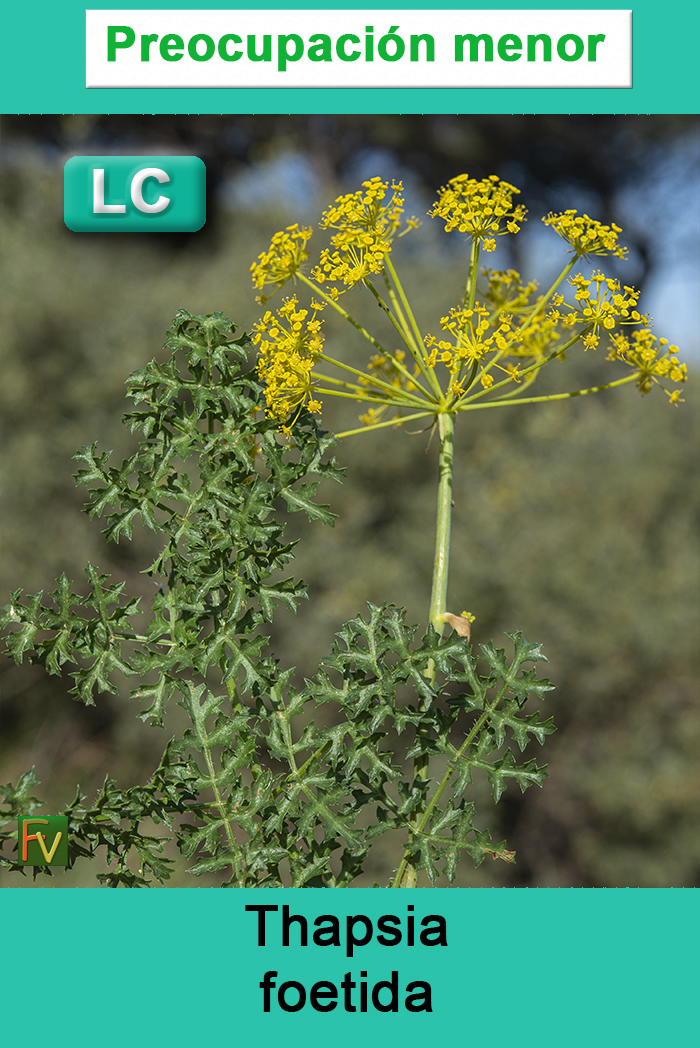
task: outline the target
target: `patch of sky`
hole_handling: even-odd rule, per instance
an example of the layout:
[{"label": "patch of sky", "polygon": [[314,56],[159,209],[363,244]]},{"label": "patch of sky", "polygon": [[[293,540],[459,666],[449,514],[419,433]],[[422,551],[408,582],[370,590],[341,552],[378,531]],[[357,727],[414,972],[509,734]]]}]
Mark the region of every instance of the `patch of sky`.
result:
[{"label": "patch of sky", "polygon": [[318,208],[318,202],[321,189],[321,180],[311,158],[298,151],[284,151],[262,162],[249,167],[222,183],[219,189],[219,200],[224,209],[262,211],[275,206],[306,221]]},{"label": "patch of sky", "polygon": [[695,130],[669,146],[655,148],[643,175],[623,188],[616,197],[615,206],[622,226],[629,229],[648,243],[651,266],[644,290],[645,306],[654,318],[656,331],[680,347],[680,357],[696,367],[700,364],[700,310],[698,306],[700,287],[700,132]]}]

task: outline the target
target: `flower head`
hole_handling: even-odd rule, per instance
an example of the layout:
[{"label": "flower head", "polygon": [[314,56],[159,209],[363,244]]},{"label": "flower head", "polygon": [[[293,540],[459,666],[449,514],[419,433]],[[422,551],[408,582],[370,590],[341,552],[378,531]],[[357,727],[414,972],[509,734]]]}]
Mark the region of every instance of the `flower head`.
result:
[{"label": "flower head", "polygon": [[600,326],[607,331],[612,331],[621,324],[638,324],[643,321],[636,307],[640,292],[629,286],[621,287],[620,282],[614,279],[608,278],[601,272],[595,272],[589,280],[578,274],[570,278],[569,282],[574,289],[577,306],[574,313],[576,322],[593,323],[592,334],[595,338],[595,342],[584,339],[587,348],[595,348]]},{"label": "flower head", "polygon": [[562,318],[559,309],[555,308],[545,313],[543,311],[533,318],[527,319],[518,327],[514,327],[512,337],[509,341],[507,349],[508,355],[522,358],[529,357],[538,360],[554,350],[561,337],[566,324],[562,322]]},{"label": "flower head", "polygon": [[372,274],[380,273],[384,267],[386,257],[391,250],[394,239],[420,224],[414,218],[407,220],[406,228],[400,233],[404,204],[402,183],[387,183],[376,177],[363,183],[361,189],[354,193],[341,196],[324,212],[320,224],[322,228],[336,230],[331,240],[332,248],[322,251],[319,264],[312,275],[319,284],[330,282],[343,283],[347,289]]},{"label": "flower head", "polygon": [[512,269],[505,271],[497,271],[484,267],[481,272],[486,279],[488,285],[485,294],[486,301],[491,303],[498,309],[506,309],[510,313],[522,312],[530,307],[532,298],[538,286],[537,281],[532,281],[527,284],[522,284],[520,274]]},{"label": "flower head", "polygon": [[677,404],[681,399],[679,390],[670,391],[664,387],[660,379],[667,379],[676,383],[684,383],[687,379],[687,366],[679,361],[676,355],[679,347],[669,344],[667,339],[656,337],[647,325],[635,330],[628,336],[620,332],[610,337],[612,345],[608,359],[621,361],[638,370],[637,387],[643,393],[649,392],[654,384],[660,385],[669,397],[670,403]]},{"label": "flower head", "polygon": [[[262,252],[250,268],[254,287],[261,289],[267,284],[277,284],[276,291],[293,276],[309,256],[305,246],[312,235],[312,229],[294,224],[277,233],[273,237],[268,251]],[[263,294],[259,300],[263,303],[270,297]]]},{"label": "flower head", "polygon": [[439,198],[428,213],[432,217],[443,218],[446,232],[457,230],[481,241],[486,252],[495,249],[495,237],[518,232],[526,214],[525,208],[521,205],[513,206],[512,199],[514,194],[520,194],[518,189],[494,175],[482,180],[471,178],[465,173],[450,180],[447,186],[441,189]]},{"label": "flower head", "polygon": [[399,230],[404,209],[403,187],[401,182],[389,184],[381,180],[378,175],[362,183],[362,188],[354,193],[342,195],[323,213],[320,227],[326,229],[331,228],[347,234],[361,229],[366,232],[381,232],[390,238]]},{"label": "flower head", "polygon": [[[434,335],[427,335],[424,340],[428,355],[426,359],[427,366],[433,368],[439,363],[445,364],[451,375],[449,392],[458,399],[466,392],[463,383],[469,369],[482,367],[487,355],[493,351],[505,351],[512,335],[512,317],[504,313],[497,317],[491,316],[490,311],[478,302],[473,308],[463,307],[453,307],[447,316],[442,317],[440,322],[442,330],[452,337],[452,342],[445,339],[438,340]],[[482,372],[482,384],[488,389],[493,380]]]},{"label": "flower head", "polygon": [[268,415],[284,422],[293,411],[299,412],[305,405],[310,411],[319,412],[322,405],[313,395],[311,372],[323,346],[323,336],[321,332],[321,321],[317,319],[315,307],[309,319],[309,310],[298,308],[296,296],[286,299],[276,314],[268,310],[253,329],[253,343],[258,346],[259,356],[257,371],[266,386],[265,393]]},{"label": "flower head", "polygon": [[568,210],[559,214],[551,213],[541,219],[545,224],[552,227],[572,248],[577,257],[587,257],[593,255],[603,256],[610,255],[623,259],[627,257],[628,249],[618,244],[618,234],[623,231],[616,225],[607,226],[585,215],[578,215],[577,210]]}]

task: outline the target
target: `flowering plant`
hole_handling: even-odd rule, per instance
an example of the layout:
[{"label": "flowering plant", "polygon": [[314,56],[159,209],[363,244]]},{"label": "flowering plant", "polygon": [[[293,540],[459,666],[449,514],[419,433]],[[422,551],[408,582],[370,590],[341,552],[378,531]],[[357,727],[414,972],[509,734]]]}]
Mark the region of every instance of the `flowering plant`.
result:
[{"label": "flowering plant", "polygon": [[[479,252],[495,249],[495,237],[518,233],[527,213],[522,205],[512,205],[518,189],[494,176],[479,181],[460,174],[445,186],[428,214],[444,220],[446,231],[459,230],[472,243],[469,268],[462,301],[440,319],[441,336],[421,333],[390,255],[394,241],[419,225],[414,217],[403,223],[403,186],[370,179],[358,192],[342,196],[324,213],[321,226],[333,229],[332,250],[324,249],[311,278],[303,272],[311,230],[293,226],[275,237],[270,248],[251,267],[255,287],[282,289],[291,279],[303,283],[317,296],[309,322],[294,295],[274,315],[268,310],[253,339],[260,348],[259,374],[265,383],[268,412],[287,427],[289,415],[305,408],[320,414],[323,396],[348,397],[368,405],[361,428],[336,435],[343,437],[426,418],[432,418],[440,431],[440,491],[438,505],[438,543],[430,621],[440,631],[445,623],[454,418],[463,412],[568,399],[635,382],[643,394],[660,385],[673,405],[680,401],[679,389],[669,389],[664,380],[678,384],[686,381],[687,369],[676,357],[677,348],[653,334],[650,318],[637,310],[639,292],[596,270],[589,278],[571,273],[578,262],[597,255],[625,259],[628,250],[618,243],[619,226],[604,224],[572,210],[542,218],[571,248],[569,261],[546,294],[537,294],[537,283],[523,284],[518,272],[485,270],[486,285],[478,298]],[[608,335],[608,361],[625,363],[631,373],[590,388],[538,396],[524,396],[544,367],[578,345],[596,351],[603,335]],[[319,311],[330,306],[359,331],[375,350],[364,373],[325,353]],[[401,349],[387,349],[342,307],[339,296],[359,284],[372,294],[391,321]],[[293,313],[295,338],[278,335],[282,322]],[[343,379],[320,370],[322,363],[347,374]],[[573,303],[560,291],[568,276]],[[274,330],[278,341],[275,347],[262,336]]]},{"label": "flowering plant", "polygon": [[[144,625],[132,625],[140,604],[90,564],[86,569],[88,592],[81,596],[63,574],[49,601],[15,592],[1,614],[9,653],[59,674],[70,668],[75,698],[91,706],[95,693],[115,692],[118,677],[138,679],[131,698],[146,705],[139,716],[160,726],[176,696],[190,726],[168,742],[160,765],[145,785],[122,789],[109,778],[91,807],[79,791],[68,808],[71,864],[105,849],[108,871],[97,876],[110,885],[142,886],[170,878],[174,861],[165,851],[171,841],[192,864],[189,871],[231,886],[345,887],[360,876],[376,839],[396,834],[402,848],[387,883],[399,888],[455,877],[463,853],[478,866],[487,856],[512,863],[515,854],[474,825],[475,806],[466,796],[474,774],[486,776],[497,802],[511,779],[523,790],[547,777],[534,758],[517,761],[533,738],[541,745],[555,727],[534,708],[553,687],[533,667],[545,658],[539,646],[512,632],[512,656],[489,642],[471,647],[472,612],[447,608],[455,421],[464,412],[560,400],[635,382],[643,394],[657,384],[675,404],[687,372],[666,340],[655,337],[649,317],[638,312],[638,292],[595,270],[588,278],[572,270],[588,256],[625,258],[618,229],[570,211],[543,219],[568,245],[571,258],[545,295],[513,270],[479,272],[480,251],[493,251],[497,237],[517,234],[526,216],[516,188],[493,176],[480,181],[464,175],[451,180],[429,212],[471,242],[465,289],[434,332],[422,333],[391,256],[397,240],[421,224],[404,216],[403,187],[375,178],[336,200],[321,217],[331,241],[307,274],[311,230],[294,224],[276,235],[251,268],[263,304],[292,281],[312,293],[307,307],[293,293],[255,322],[250,338],[219,314],[177,313],[165,344],[171,357],[132,374],[128,390],[137,407],[125,416],[127,426],[144,434],[137,451],[116,469],[94,445],[80,450],[78,480],[90,488],[89,515],[106,515],[109,540],[130,539],[136,518],[164,539],[161,550],[145,571],[159,583]],[[340,627],[333,650],[302,688],[268,655],[266,629],[280,603],[296,610],[305,586],[283,573],[293,554],[277,505],[332,525],[333,513],[316,501],[317,478],[342,479],[342,471],[328,453],[335,440],[427,418],[440,435],[434,581],[423,639],[394,605],[373,606]],[[575,348],[596,353],[605,339],[610,365],[623,364],[629,371],[591,388],[532,396],[528,392],[545,366]],[[325,309],[335,310],[372,348],[364,371],[325,351],[322,316]],[[13,820],[40,809],[33,769],[6,787],[1,843],[17,847]],[[372,295],[391,324],[392,341],[377,338],[345,309],[346,295],[356,287]],[[317,420],[327,397],[348,398],[364,406],[359,426],[330,438]],[[0,853],[4,866],[24,872],[10,852]],[[195,477],[182,468],[189,458],[198,464]],[[316,706],[327,712],[319,724],[313,719]]]}]

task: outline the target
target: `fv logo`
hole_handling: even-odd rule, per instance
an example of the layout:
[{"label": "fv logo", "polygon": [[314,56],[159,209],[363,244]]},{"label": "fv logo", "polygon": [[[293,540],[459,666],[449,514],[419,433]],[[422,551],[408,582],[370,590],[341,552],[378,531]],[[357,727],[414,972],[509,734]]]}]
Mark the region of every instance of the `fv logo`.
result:
[{"label": "fv logo", "polygon": [[64,169],[64,222],[72,230],[78,232],[191,232],[202,228],[206,218],[206,172],[204,163],[196,157],[77,156],[66,162]]},{"label": "fv logo", "polygon": [[21,816],[18,821],[18,861],[20,865],[39,866],[68,866],[68,816]]}]

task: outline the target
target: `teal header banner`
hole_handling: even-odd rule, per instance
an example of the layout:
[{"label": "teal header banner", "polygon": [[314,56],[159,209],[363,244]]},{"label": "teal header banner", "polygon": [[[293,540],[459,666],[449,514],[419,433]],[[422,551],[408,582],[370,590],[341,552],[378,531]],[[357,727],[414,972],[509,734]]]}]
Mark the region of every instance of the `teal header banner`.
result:
[{"label": "teal header banner", "polygon": [[[253,1039],[260,1044],[330,1043],[340,1048],[387,1039],[455,1039],[467,1045],[509,1041],[525,1048],[618,1048],[621,1044],[644,1048],[694,1040],[698,895],[691,890],[514,889],[395,892],[384,890],[185,890],[125,892],[7,890],[2,894],[3,936],[6,946],[5,999],[14,1003],[4,1014],[5,1043],[23,1043],[28,1017],[73,1012],[78,994],[81,1028],[98,1032],[101,1048],[122,1044],[125,1030],[138,1031],[138,1043],[241,1045]],[[118,1021],[109,1018],[116,999],[124,1010]]]},{"label": "teal header banner", "polygon": [[[697,71],[696,41],[700,15],[697,5],[686,0],[664,10],[650,0],[639,0],[632,8],[632,87],[374,87],[189,87],[86,87],[86,5],[73,0],[60,4],[39,0],[29,8],[21,5],[8,6],[2,15],[4,46],[0,83],[1,109],[7,113],[225,113],[348,113],[369,112],[432,113],[448,112],[503,113],[595,113],[686,113],[697,112],[699,91]],[[151,12],[191,10],[191,3],[151,0],[142,8]],[[424,7],[419,0],[385,11],[401,33],[401,16]],[[248,11],[277,9],[281,12],[297,12],[296,6],[261,0],[245,4]],[[580,4],[572,14],[588,11],[619,12],[620,4]],[[303,11],[351,10],[345,3],[306,3]],[[455,26],[466,11],[464,5],[441,2],[441,17],[454,10]],[[532,11],[532,4],[511,0],[506,7],[513,12]],[[478,10],[503,14],[503,5],[479,1]],[[537,3],[538,11],[563,11],[560,3]],[[231,10],[229,4],[207,3],[210,12]],[[377,39],[391,30],[390,24],[373,26]],[[506,57],[512,59],[512,42],[504,44]],[[179,54],[171,40],[168,57]]]}]

